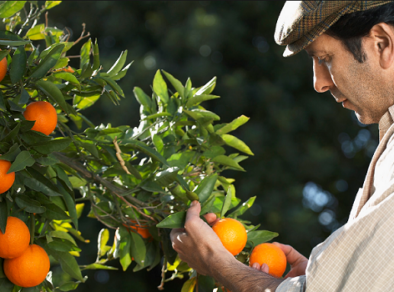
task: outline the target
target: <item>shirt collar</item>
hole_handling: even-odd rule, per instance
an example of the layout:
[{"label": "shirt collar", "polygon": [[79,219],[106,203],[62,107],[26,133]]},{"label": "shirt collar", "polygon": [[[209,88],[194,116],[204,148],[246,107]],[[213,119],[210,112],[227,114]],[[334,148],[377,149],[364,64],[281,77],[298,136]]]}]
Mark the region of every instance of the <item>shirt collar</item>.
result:
[{"label": "shirt collar", "polygon": [[394,122],[394,105],[392,105],[392,106],[388,108],[388,110],[382,117],[379,122],[379,140],[381,140],[387,131]]}]

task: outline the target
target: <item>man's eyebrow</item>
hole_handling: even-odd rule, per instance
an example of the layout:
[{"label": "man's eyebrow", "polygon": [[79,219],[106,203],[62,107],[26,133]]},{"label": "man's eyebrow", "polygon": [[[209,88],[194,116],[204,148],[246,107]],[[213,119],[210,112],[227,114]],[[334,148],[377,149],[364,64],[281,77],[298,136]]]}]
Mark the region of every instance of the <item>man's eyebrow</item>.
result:
[{"label": "man's eyebrow", "polygon": [[305,50],[309,57],[313,57],[317,55],[327,54],[326,53],[326,51],[322,50]]}]

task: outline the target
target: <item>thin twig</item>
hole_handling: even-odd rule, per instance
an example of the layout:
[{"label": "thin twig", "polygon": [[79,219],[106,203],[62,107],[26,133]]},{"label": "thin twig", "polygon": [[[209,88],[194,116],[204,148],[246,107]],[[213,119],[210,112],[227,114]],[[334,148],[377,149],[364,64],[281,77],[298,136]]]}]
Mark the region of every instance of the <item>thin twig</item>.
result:
[{"label": "thin twig", "polygon": [[117,135],[113,141],[114,147],[115,145],[116,152],[116,156],[120,163],[122,168],[127,174],[131,175],[131,174],[127,168],[125,162],[121,156],[121,152],[122,153],[117,141]]},{"label": "thin twig", "polygon": [[163,263],[162,270],[161,283],[159,287],[158,285],[158,290],[162,290],[160,291],[164,290],[165,276],[166,268],[167,264],[167,260],[165,258]]},{"label": "thin twig", "polygon": [[49,12],[47,11],[45,14],[45,26],[47,29],[48,25],[48,16]]},{"label": "thin twig", "polygon": [[88,33],[85,35],[83,34],[85,34],[86,24],[84,23],[82,23],[82,27],[83,29],[81,35],[74,43],[74,45],[76,44],[83,39],[90,36],[90,32],[86,32]]}]

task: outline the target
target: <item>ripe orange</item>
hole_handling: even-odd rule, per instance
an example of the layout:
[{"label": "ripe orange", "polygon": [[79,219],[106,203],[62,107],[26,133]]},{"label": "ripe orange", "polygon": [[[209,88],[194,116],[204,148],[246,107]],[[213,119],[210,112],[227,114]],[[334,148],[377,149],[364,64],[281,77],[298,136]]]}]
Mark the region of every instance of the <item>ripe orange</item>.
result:
[{"label": "ripe orange", "polygon": [[2,258],[9,259],[18,257],[26,250],[29,245],[30,239],[30,233],[28,228],[23,221],[16,217],[8,216],[7,223],[5,233],[0,232],[0,257]]},{"label": "ripe orange", "polygon": [[260,267],[264,263],[268,265],[269,269],[269,274],[277,277],[281,277],[285,271],[287,262],[286,257],[283,251],[277,246],[271,243],[263,243],[256,246],[253,250],[250,256],[249,265],[251,266],[255,263],[259,263]]},{"label": "ripe orange", "polygon": [[3,80],[7,72],[7,59],[5,56],[0,62],[0,83]]},{"label": "ripe orange", "polygon": [[151,238],[152,236],[149,231],[146,227],[147,226],[139,226],[136,221],[130,221],[135,224],[137,225],[131,225],[123,224],[125,227],[131,229],[136,230],[137,233],[141,235],[144,239]]},{"label": "ripe orange", "polygon": [[246,244],[247,240],[247,234],[244,226],[238,221],[234,219],[230,218],[226,218],[220,220],[213,225],[213,231],[217,234],[221,241],[224,246],[231,254],[236,255],[241,252],[244,248]]},{"label": "ripe orange", "polygon": [[23,114],[26,120],[35,121],[35,123],[32,130],[40,132],[44,134],[48,135],[52,133],[56,127],[57,123],[57,114],[55,108],[48,102],[42,101],[38,101],[29,104],[26,108],[24,114]]},{"label": "ripe orange", "polygon": [[13,184],[15,180],[15,172],[12,172],[8,174],[7,173],[11,166],[11,163],[8,161],[4,160],[0,160],[0,194],[4,193],[10,189]]},{"label": "ripe orange", "polygon": [[37,245],[33,244],[28,246],[28,247],[22,255],[16,258],[12,259],[8,259],[4,260],[4,272],[8,279],[14,284],[24,288],[33,287],[38,285],[44,281],[49,271],[50,267],[50,261],[48,256],[45,250]]}]

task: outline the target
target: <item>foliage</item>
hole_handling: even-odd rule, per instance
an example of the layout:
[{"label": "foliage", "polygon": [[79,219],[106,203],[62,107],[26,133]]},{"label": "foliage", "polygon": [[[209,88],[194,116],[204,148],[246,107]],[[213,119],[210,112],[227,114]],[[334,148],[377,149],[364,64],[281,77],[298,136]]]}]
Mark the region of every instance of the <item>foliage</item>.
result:
[{"label": "foliage", "polygon": [[[88,36],[83,31],[79,39],[73,42],[65,31],[38,22],[41,14],[59,4],[62,1],[46,1],[44,7],[39,7],[36,1],[6,1],[0,5],[0,15],[6,24],[6,31],[0,31],[0,59],[6,56],[10,71],[0,85],[0,145],[1,159],[12,162],[10,171],[17,173],[15,183],[9,191],[0,195],[0,229],[4,231],[8,215],[17,216],[28,224],[35,243],[43,247],[53,260],[60,264],[63,271],[77,282],[53,283],[50,274],[44,282],[35,288],[21,289],[8,281],[0,270],[0,291],[71,291],[87,280],[82,271],[88,269],[115,269],[107,262],[118,259],[124,272],[134,260],[137,264],[132,271],[151,269],[162,262],[162,289],[165,281],[190,275],[190,280],[185,283],[185,290],[197,285],[213,290],[214,280],[198,275],[177,257],[169,239],[169,228],[183,227],[185,211],[192,200],[199,200],[202,205],[202,213],[214,212],[220,215],[239,219],[248,229],[248,246],[237,258],[247,264],[249,254],[254,245],[273,239],[277,233],[261,230],[249,222],[238,218],[253,205],[255,197],[250,198],[241,205],[231,178],[224,177],[222,172],[226,170],[245,171],[239,164],[253,153],[245,143],[230,133],[248,121],[247,117],[241,116],[228,123],[218,123],[221,117],[201,106],[203,102],[220,98],[212,93],[216,85],[216,77],[199,87],[194,87],[189,78],[184,85],[168,72],[158,70],[154,77],[150,97],[139,87],[134,87],[134,95],[140,106],[140,123],[137,127],[123,126],[114,127],[110,124],[95,126],[82,112],[92,106],[103,96],[118,106],[125,94],[117,82],[126,75],[131,63],[126,65],[127,51],[123,51],[111,68],[105,72],[101,65],[98,42],[87,41],[80,47],[80,63],[78,68],[70,68],[68,52]],[[89,217],[97,219],[105,226],[98,235],[98,249],[96,262],[81,266],[75,258],[82,250],[76,241],[87,242],[79,231],[79,222],[85,203],[90,203]],[[47,136],[31,130],[34,122],[24,120],[23,113],[27,103],[43,99],[55,106],[58,114],[58,124],[54,135]],[[143,239],[131,225],[148,226],[153,239]],[[109,245],[109,229],[116,229],[113,245]],[[30,6],[29,12],[23,13],[24,6]],[[173,275],[166,280],[167,270]]]}]

